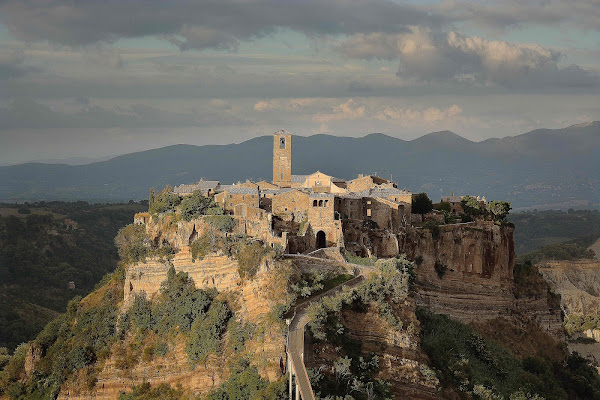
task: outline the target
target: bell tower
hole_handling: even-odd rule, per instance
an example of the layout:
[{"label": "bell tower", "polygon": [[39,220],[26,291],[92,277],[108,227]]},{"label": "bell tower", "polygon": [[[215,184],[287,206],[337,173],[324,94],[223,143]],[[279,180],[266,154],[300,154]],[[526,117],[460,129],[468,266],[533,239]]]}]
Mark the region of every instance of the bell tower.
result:
[{"label": "bell tower", "polygon": [[273,162],[273,183],[282,187],[291,187],[291,141],[292,135],[283,130],[274,133]]}]

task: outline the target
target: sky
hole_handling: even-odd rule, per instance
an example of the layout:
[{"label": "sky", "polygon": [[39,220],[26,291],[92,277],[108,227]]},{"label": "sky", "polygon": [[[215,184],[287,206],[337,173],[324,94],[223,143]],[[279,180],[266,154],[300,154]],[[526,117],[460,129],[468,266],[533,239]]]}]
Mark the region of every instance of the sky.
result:
[{"label": "sky", "polygon": [[220,0],[209,1],[171,0],[0,0],[0,165],[31,161],[105,157],[181,143],[200,145],[235,143],[283,129],[297,135],[327,134],[356,137],[376,132],[408,140],[436,131],[449,130],[474,141],[520,134],[538,128],[557,128],[600,119],[600,0],[444,0],[440,1],[344,0]]}]

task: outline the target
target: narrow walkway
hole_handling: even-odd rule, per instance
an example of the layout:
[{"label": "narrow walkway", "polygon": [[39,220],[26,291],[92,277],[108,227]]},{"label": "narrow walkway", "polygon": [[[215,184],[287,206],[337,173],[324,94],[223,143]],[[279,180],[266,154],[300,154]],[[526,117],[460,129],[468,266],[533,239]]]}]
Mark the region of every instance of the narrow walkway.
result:
[{"label": "narrow walkway", "polygon": [[373,271],[373,267],[368,267],[351,264],[346,265],[354,269],[356,277],[337,286],[295,307],[293,311],[293,316],[289,322],[288,342],[287,349],[289,363],[288,367],[290,376],[290,400],[292,397],[292,374],[296,376],[296,400],[299,400],[298,395],[298,391],[303,400],[314,400],[315,398],[308,376],[304,362],[304,329],[309,320],[307,313],[307,309],[310,304],[317,302],[326,297],[334,296],[345,288],[353,288],[359,286],[367,272]]}]

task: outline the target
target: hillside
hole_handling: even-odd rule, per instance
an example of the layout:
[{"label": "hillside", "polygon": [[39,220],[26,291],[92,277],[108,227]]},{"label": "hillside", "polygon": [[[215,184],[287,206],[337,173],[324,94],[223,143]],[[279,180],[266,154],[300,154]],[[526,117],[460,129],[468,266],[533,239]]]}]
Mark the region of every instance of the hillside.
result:
[{"label": "hillside", "polygon": [[579,245],[586,248],[593,244],[600,236],[600,210],[571,210],[567,211],[548,210],[536,212],[512,212],[507,219],[515,225],[515,251],[519,256],[532,252],[542,247],[563,242],[575,241]]},{"label": "hillside", "polygon": [[[187,219],[183,205],[169,213],[138,213],[133,223],[120,230],[116,240],[121,266],[88,296],[70,301],[66,312],[47,325],[34,341],[19,346],[11,357],[0,349],[0,395],[16,399],[46,398],[73,399],[103,398],[138,399],[284,399],[287,395],[288,357],[296,367],[306,365],[312,389],[319,398],[371,399],[384,398],[431,400],[444,398],[527,399],[600,399],[600,377],[584,358],[566,353],[559,305],[536,269],[520,269],[513,276],[514,256],[511,226],[487,221],[476,223],[409,229],[403,248],[414,262],[403,256],[385,259],[351,257],[356,264],[347,263],[335,247],[322,251],[323,258],[301,255],[286,255],[258,240],[235,232],[235,226],[224,222],[232,217],[218,214],[214,208],[199,209]],[[299,336],[304,349],[300,365],[292,336],[297,314],[307,318],[305,335]]]},{"label": "hillside", "polygon": [[[541,208],[598,207],[600,194],[600,159],[597,155],[600,148],[600,121],[556,130],[540,129],[516,136],[473,142],[447,131],[432,133],[411,141],[405,141],[381,134],[372,134],[359,138],[316,135],[307,137],[295,136],[293,142],[293,173],[298,174],[311,173],[318,169],[334,176],[349,179],[360,173],[376,173],[384,177],[392,176],[400,185],[414,192],[427,191],[434,199],[453,190],[457,194],[471,194],[504,199],[513,203],[514,208]],[[229,183],[247,179],[272,178],[272,136],[262,136],[237,144],[214,146],[177,145],[116,157],[109,160],[85,165],[29,164],[0,167],[0,199],[14,201],[59,199],[64,200],[82,199],[95,201],[141,199],[146,198],[150,187],[161,188],[168,184],[192,183],[202,177]]]},{"label": "hillside", "polygon": [[118,257],[114,243],[114,237],[119,229],[131,221],[135,213],[146,207],[138,203],[124,204],[90,205],[84,202],[74,203],[35,203],[27,206],[0,205],[0,347],[8,347],[11,351],[21,343],[35,337],[47,322],[66,309],[67,301],[76,296],[84,296],[91,292],[103,276],[116,268]]}]

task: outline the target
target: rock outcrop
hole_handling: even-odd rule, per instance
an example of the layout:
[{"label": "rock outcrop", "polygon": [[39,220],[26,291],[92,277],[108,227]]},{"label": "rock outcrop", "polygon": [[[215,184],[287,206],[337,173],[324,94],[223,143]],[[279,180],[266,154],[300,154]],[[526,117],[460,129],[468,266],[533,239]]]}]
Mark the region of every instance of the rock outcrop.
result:
[{"label": "rock outcrop", "polygon": [[543,261],[538,266],[540,272],[549,284],[553,291],[561,295],[561,305],[566,315],[575,314],[591,314],[600,312],[600,260],[578,260],[576,261]]},{"label": "rock outcrop", "polygon": [[515,263],[513,229],[508,226],[495,224],[489,220],[469,223],[446,225],[426,229],[422,228],[409,229],[402,243],[401,250],[417,263],[416,276],[416,304],[437,313],[445,314],[466,323],[505,318],[516,320],[514,316],[519,315],[518,320],[528,319],[533,321],[558,340],[564,339],[560,310],[547,295],[547,286],[540,280],[541,286],[533,288],[527,296],[517,296],[513,275]]}]

